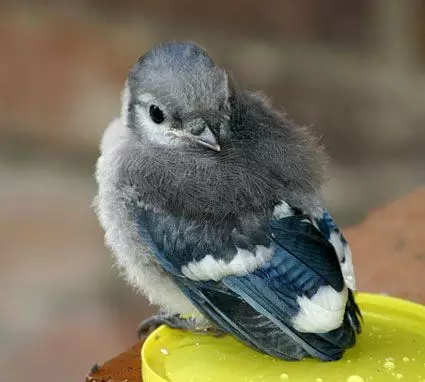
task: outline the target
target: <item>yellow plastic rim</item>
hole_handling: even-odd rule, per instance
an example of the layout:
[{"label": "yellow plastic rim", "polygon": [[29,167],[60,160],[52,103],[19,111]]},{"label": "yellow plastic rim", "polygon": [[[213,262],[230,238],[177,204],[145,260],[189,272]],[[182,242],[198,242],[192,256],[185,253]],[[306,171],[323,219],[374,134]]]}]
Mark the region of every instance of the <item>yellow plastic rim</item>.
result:
[{"label": "yellow plastic rim", "polygon": [[310,382],[387,382],[392,381],[425,382],[425,306],[395,298],[378,295],[359,293],[356,298],[364,317],[363,333],[359,337],[357,345],[347,351],[342,360],[334,362],[321,362],[309,359],[298,362],[288,362],[258,353],[229,336],[221,338],[170,329],[163,326],[154,331],[145,342],[141,352],[143,381],[148,382],[279,382],[285,381]]}]

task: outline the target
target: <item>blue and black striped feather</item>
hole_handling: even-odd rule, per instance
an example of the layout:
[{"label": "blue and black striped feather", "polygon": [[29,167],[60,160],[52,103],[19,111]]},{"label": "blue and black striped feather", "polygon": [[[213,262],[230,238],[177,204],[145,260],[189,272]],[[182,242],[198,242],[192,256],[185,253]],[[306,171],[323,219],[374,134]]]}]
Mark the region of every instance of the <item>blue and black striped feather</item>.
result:
[{"label": "blue and black striped feather", "polygon": [[[229,227],[216,230],[211,226],[206,229],[180,218],[165,216],[136,207],[135,212],[140,234],[156,259],[199,311],[220,329],[232,335],[257,350],[286,360],[297,360],[308,356],[327,361],[339,359],[347,348],[353,346],[360,329],[360,313],[350,289],[344,320],[340,328],[326,333],[302,333],[294,329],[291,320],[299,311],[297,298],[303,295],[311,298],[321,286],[330,286],[339,292],[345,287],[338,259],[332,246],[327,240],[329,232],[322,233],[306,220],[311,219],[306,215],[299,214],[265,222],[259,229],[257,223],[254,228],[234,231],[237,224],[228,223]],[[261,267],[250,274],[243,276],[228,276],[219,281],[196,281],[186,278],[181,272],[182,266],[194,260],[199,261],[207,254],[230,261],[237,250],[232,235],[247,246],[264,245],[273,247],[273,257]],[[324,225],[329,230],[334,229],[332,220],[327,213],[326,217],[318,222],[318,226]]]}]

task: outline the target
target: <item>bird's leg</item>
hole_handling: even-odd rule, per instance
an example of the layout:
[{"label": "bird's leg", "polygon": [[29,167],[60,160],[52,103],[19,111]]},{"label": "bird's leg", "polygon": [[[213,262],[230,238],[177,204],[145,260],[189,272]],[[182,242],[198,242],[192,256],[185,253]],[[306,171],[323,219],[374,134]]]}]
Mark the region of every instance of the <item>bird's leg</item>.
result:
[{"label": "bird's leg", "polygon": [[192,320],[188,318],[182,318],[179,314],[175,314],[171,315],[169,314],[159,313],[141,321],[137,331],[139,338],[143,338],[159,327],[159,326],[164,325],[174,329],[190,330],[194,328],[194,324]]},{"label": "bird's leg", "polygon": [[174,329],[178,329],[190,331],[197,334],[207,334],[211,335],[215,337],[220,337],[226,334],[215,327],[197,327],[194,319],[190,317],[186,318],[182,317],[178,314],[173,314],[159,313],[141,321],[137,332],[140,339],[144,338],[161,325],[165,325],[169,327]]},{"label": "bird's leg", "polygon": [[199,331],[197,331],[195,330],[196,333],[204,334],[208,334],[214,337],[219,338],[220,338],[226,335],[226,333],[215,327],[212,326],[205,329],[199,329]]}]

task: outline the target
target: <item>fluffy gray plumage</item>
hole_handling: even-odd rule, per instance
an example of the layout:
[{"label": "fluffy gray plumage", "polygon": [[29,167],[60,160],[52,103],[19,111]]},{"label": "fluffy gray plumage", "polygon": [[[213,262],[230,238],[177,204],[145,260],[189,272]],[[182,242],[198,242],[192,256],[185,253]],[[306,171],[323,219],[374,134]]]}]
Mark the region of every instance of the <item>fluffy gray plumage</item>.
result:
[{"label": "fluffy gray plumage", "polygon": [[[181,291],[184,286],[177,287],[166,266],[152,256],[152,242],[176,263],[184,266],[192,257],[198,261],[209,252],[216,258],[229,262],[242,249],[255,252],[261,246],[264,250],[264,262],[270,257],[270,238],[266,236],[262,220],[271,218],[275,207],[283,201],[296,210],[315,217],[323,213],[320,195],[326,159],[321,146],[309,130],[290,121],[273,107],[262,95],[249,91],[235,83],[224,69],[216,65],[203,49],[195,44],[175,42],[157,46],[141,57],[130,72],[123,92],[121,118],[113,122],[104,135],[96,175],[100,190],[94,202],[99,219],[106,232],[106,242],[112,250],[120,267],[129,281],[149,297],[150,301],[173,313],[197,314],[197,311]],[[305,353],[302,347],[296,347],[294,358],[301,358]],[[143,238],[142,226],[150,232],[150,239]],[[282,335],[279,340],[288,342],[288,337]],[[343,278],[337,269],[338,280]],[[281,357],[292,356],[278,353]],[[253,309],[244,304],[246,310]],[[348,342],[353,341],[350,333]],[[268,322],[276,330],[280,330]]]},{"label": "fluffy gray plumage", "polygon": [[[215,65],[202,49],[194,45],[187,45],[179,55],[169,53],[173,46],[158,46],[141,58],[129,74],[128,85],[130,94],[128,108],[128,126],[133,139],[126,152],[122,154],[120,182],[133,185],[138,191],[141,200],[170,213],[187,215],[192,217],[213,216],[221,220],[228,215],[269,211],[273,203],[282,199],[311,208],[310,203],[318,199],[323,177],[324,152],[310,131],[291,122],[270,106],[263,96],[236,86],[225,71]],[[160,104],[169,120],[169,128],[184,129],[185,121],[195,114],[225,120],[219,132],[221,151],[217,153],[197,145],[155,142],[145,133],[143,125],[138,120],[139,97],[147,93],[153,96],[153,103]]]}]

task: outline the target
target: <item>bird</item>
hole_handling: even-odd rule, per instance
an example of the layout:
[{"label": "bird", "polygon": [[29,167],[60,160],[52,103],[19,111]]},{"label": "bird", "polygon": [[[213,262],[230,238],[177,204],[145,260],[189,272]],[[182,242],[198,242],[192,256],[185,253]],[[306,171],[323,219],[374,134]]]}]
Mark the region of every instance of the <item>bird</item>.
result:
[{"label": "bird", "polygon": [[328,159],[323,145],[311,129],[292,121],[261,92],[249,90],[234,79],[229,70],[215,63],[205,48],[192,41],[170,41],[154,46],[140,57],[129,71],[121,96],[121,113],[107,127],[101,140],[95,175],[98,187],[94,202],[95,213],[105,232],[105,243],[112,253],[120,273],[135,288],[161,309],[159,313],[141,323],[141,333],[150,325],[166,324],[172,328],[229,335],[259,352],[288,361],[314,358],[323,361],[339,360],[346,350],[354,346],[362,325],[361,312],[355,300],[356,283],[350,247],[325,206],[322,193]]}]

